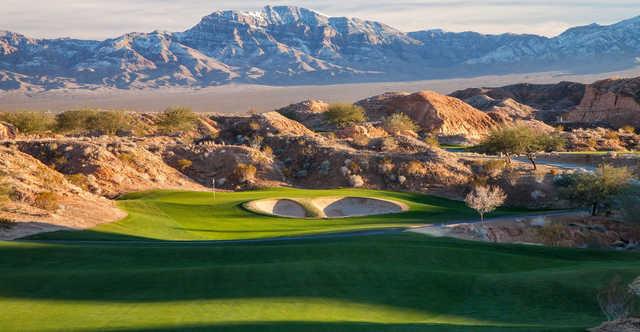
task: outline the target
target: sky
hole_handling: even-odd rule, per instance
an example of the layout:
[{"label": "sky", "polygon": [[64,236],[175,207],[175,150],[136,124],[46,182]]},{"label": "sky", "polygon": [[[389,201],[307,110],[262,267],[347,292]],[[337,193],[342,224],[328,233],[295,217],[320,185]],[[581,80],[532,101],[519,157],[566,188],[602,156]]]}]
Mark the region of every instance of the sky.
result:
[{"label": "sky", "polygon": [[128,32],[149,32],[155,30],[182,31],[194,25],[204,16],[214,11],[223,9],[256,10],[266,5],[293,5],[309,8],[331,16],[345,16],[380,21],[406,32],[434,28],[440,28],[450,31],[475,31],[485,33],[530,33],[549,36],[554,36],[573,26],[593,23],[608,24],[640,15],[640,0],[583,1],[577,0],[558,0],[554,1],[540,0],[489,0],[479,1],[457,0],[399,0],[395,1],[363,0],[306,0],[273,2],[246,0],[239,1],[215,0],[108,0],[0,0],[0,30],[9,30],[37,38],[69,37],[87,39],[104,39],[118,36]]}]

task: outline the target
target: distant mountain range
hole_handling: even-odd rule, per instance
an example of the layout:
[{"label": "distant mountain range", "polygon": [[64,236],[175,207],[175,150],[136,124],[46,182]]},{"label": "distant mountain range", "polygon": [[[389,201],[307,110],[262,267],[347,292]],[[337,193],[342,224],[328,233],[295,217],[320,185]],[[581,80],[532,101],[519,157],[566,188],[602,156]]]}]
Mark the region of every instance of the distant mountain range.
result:
[{"label": "distant mountain range", "polygon": [[122,88],[152,88],[166,86],[190,86],[199,87],[232,83],[252,83],[276,85],[319,84],[350,82],[415,80],[555,70],[579,72],[602,72],[627,68],[640,64],[640,16],[608,26],[594,24],[570,29],[556,37],[516,34],[489,35],[472,32],[453,33],[440,30],[429,30],[405,33],[381,23],[354,18],[328,17],[306,8],[282,6],[268,6],[257,12],[217,11],[203,18],[197,25],[183,32],[129,33],[114,39],[101,41],[66,39],[33,39],[17,33],[0,30],[0,90],[22,89],[91,88],[104,86]]}]

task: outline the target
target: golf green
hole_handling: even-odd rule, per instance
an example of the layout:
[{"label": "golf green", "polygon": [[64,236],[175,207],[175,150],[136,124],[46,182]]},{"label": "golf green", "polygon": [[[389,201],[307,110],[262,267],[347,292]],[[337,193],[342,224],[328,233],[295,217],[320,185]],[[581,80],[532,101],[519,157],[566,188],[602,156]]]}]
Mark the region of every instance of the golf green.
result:
[{"label": "golf green", "polygon": [[[461,202],[419,194],[353,189],[321,190],[309,190],[279,188],[242,192],[222,192],[215,195],[209,192],[160,191],[131,194],[123,197],[119,202],[119,206],[128,212],[128,217],[118,222],[102,225],[87,231],[75,232],[58,232],[34,236],[33,239],[84,240],[129,240],[151,239],[174,240],[221,240],[252,239],[291,236],[405,226],[435,222],[441,223],[467,219],[478,219],[476,213]],[[409,207],[409,212],[395,214],[323,220],[295,219],[261,215],[246,210],[242,205],[249,201],[268,198],[306,198],[328,196],[345,196],[381,198],[403,203]],[[502,209],[491,215],[496,216],[510,214],[525,213],[525,210],[509,209]]]}]

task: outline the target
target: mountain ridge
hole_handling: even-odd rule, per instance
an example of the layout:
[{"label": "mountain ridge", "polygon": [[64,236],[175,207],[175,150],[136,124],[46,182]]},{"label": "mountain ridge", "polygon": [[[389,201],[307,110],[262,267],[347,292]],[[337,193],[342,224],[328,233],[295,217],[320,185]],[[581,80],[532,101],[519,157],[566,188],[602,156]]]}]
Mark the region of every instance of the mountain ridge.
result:
[{"label": "mountain ridge", "polygon": [[448,32],[437,28],[406,33],[380,22],[346,17],[330,17],[306,8],[289,6],[266,6],[261,11],[247,12],[231,10],[214,12],[204,17],[194,26],[181,32],[156,31],[150,32],[134,32],[101,41],[66,38],[50,39],[37,39],[8,31],[0,31],[0,90],[46,90],[60,88],[89,88],[102,86],[121,88],[155,88],[169,86],[184,86],[201,87],[234,83],[251,83],[275,85],[317,84],[417,80],[556,70],[581,71],[608,71],[612,69],[627,68],[640,64],[640,15],[608,26],[594,24],[571,28],[555,37],[508,33],[495,35],[472,32]]}]

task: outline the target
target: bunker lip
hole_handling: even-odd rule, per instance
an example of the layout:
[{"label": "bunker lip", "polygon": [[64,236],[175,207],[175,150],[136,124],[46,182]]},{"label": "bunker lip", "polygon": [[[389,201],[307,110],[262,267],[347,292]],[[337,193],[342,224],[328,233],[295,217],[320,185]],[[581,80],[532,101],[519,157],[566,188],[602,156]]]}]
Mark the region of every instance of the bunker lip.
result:
[{"label": "bunker lip", "polygon": [[257,214],[290,218],[305,219],[330,219],[356,217],[401,213],[409,210],[408,206],[402,203],[385,199],[366,197],[340,196],[334,197],[300,198],[271,198],[251,201],[243,204],[246,209]]}]

